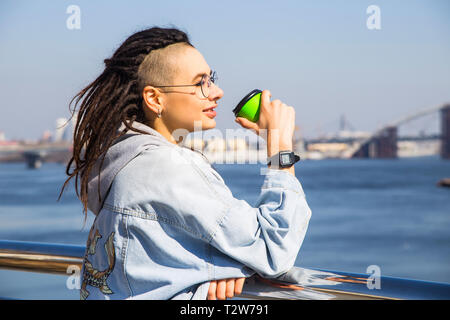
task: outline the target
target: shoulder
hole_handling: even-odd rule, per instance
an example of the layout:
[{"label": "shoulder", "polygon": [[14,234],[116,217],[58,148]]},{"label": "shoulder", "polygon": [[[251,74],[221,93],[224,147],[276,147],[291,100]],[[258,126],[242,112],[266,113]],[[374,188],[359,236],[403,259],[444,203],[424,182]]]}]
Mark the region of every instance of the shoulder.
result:
[{"label": "shoulder", "polygon": [[[202,155],[187,148],[164,146],[145,150],[127,164],[116,177],[115,186],[121,185],[121,189],[130,187],[161,193],[165,192],[173,194],[175,190],[183,190],[182,194],[193,193],[203,193],[211,195],[216,195],[218,199],[228,198],[232,195],[231,191],[225,184],[224,180],[217,171],[213,169],[209,161],[204,159]],[[176,196],[182,196],[181,193]]]},{"label": "shoulder", "polygon": [[141,182],[145,184],[152,182],[160,185],[164,184],[179,183],[193,183],[198,180],[208,183],[210,176],[214,177],[213,170],[208,162],[202,158],[198,153],[188,149],[175,146],[160,146],[156,148],[145,149],[124,166],[117,176],[115,180],[129,182],[135,185]]}]

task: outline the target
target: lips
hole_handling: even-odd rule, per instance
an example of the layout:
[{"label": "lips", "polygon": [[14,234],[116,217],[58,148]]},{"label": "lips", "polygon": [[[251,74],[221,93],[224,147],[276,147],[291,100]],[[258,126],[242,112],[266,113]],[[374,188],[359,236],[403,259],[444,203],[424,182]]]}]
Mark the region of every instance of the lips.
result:
[{"label": "lips", "polygon": [[214,107],[215,108],[218,106],[216,105],[213,106],[205,109],[203,111],[208,117],[212,119],[213,118],[217,115],[216,111],[214,111]]},{"label": "lips", "polygon": [[216,105],[209,107],[205,109],[203,109],[203,112],[212,111],[213,111],[213,109],[217,107],[217,103]]}]

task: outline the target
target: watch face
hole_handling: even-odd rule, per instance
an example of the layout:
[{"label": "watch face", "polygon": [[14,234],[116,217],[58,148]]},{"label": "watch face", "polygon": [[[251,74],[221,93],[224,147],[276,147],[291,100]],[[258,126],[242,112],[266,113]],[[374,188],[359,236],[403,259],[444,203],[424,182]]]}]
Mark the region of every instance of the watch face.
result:
[{"label": "watch face", "polygon": [[289,164],[290,162],[290,154],[288,153],[283,154],[279,155],[282,157],[280,157],[281,159],[281,165]]}]

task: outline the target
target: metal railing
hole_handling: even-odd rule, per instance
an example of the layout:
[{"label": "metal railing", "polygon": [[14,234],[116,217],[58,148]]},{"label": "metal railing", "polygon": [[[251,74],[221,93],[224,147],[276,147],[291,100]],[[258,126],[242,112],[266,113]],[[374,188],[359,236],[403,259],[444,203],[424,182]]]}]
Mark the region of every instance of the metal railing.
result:
[{"label": "metal railing", "polygon": [[46,273],[67,275],[67,267],[75,265],[81,268],[84,252],[84,246],[40,243],[18,241],[0,240],[0,268],[12,270],[37,272]]},{"label": "metal railing", "polygon": [[[329,299],[450,299],[450,284],[362,274],[295,267],[291,271],[289,276],[281,281],[277,279],[264,279],[258,276],[254,276],[246,280],[243,291],[239,297],[247,299],[318,299],[322,300]],[[77,267],[81,270],[85,247],[77,245],[57,244],[0,240],[0,269],[4,269],[65,275],[70,276],[69,268]]]}]

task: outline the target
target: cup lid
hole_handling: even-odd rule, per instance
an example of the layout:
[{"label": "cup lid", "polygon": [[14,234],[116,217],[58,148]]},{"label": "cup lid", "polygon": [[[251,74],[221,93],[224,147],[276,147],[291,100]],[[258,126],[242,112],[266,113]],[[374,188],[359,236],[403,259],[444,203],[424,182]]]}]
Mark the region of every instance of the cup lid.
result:
[{"label": "cup lid", "polygon": [[245,104],[253,97],[257,94],[260,93],[262,93],[262,91],[258,89],[254,89],[249,93],[238,103],[236,107],[232,110],[235,115],[236,116]]}]

